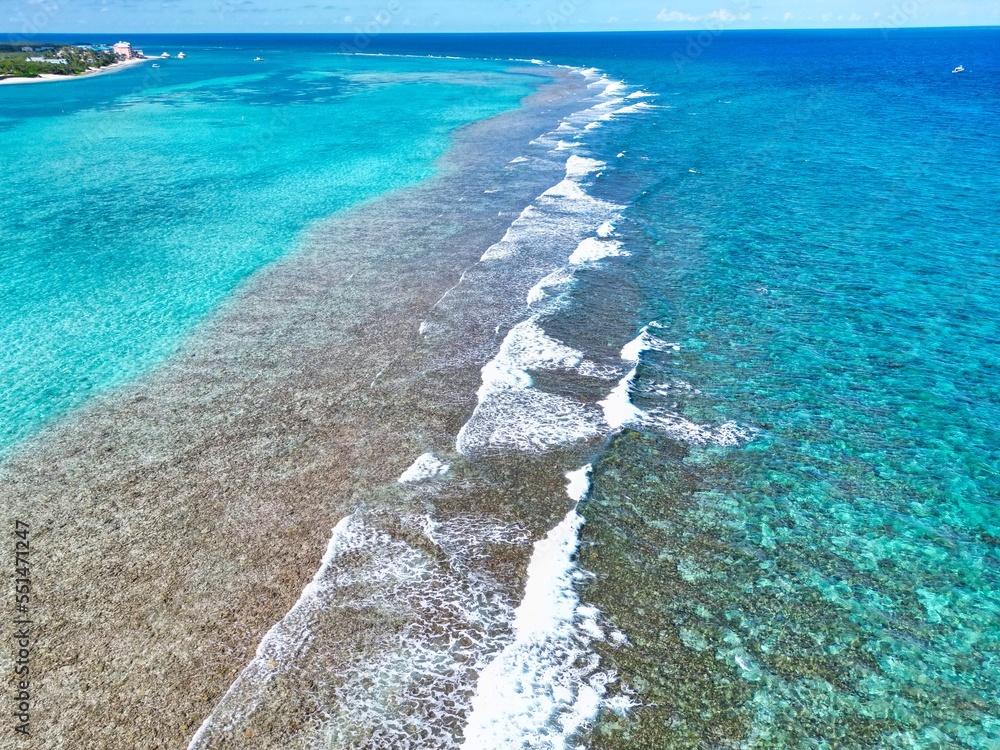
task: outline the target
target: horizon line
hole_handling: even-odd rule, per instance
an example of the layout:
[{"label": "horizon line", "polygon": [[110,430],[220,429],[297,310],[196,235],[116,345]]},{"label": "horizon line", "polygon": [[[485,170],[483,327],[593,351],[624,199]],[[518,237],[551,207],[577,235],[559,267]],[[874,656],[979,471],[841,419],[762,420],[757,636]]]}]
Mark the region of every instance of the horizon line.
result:
[{"label": "horizon line", "polygon": [[[599,34],[697,33],[706,31],[715,33],[765,31],[788,32],[815,31],[841,32],[848,31],[893,31],[897,32],[944,29],[1000,29],[1000,24],[977,24],[969,25],[947,24],[927,26],[898,26],[887,25],[863,27],[843,26],[839,27],[821,26],[797,27],[753,27],[721,28],[708,26],[671,29],[585,29],[577,30],[561,29],[506,31],[380,31],[378,36],[487,36]],[[48,33],[53,36],[71,36],[84,34],[154,36],[177,36],[222,35],[241,36],[245,35],[324,36],[352,36],[366,32],[362,30],[328,31],[274,31],[266,30],[244,31],[173,31],[169,32],[137,31],[91,31],[53,31]],[[0,37],[44,37],[46,32],[25,33],[0,30]]]}]

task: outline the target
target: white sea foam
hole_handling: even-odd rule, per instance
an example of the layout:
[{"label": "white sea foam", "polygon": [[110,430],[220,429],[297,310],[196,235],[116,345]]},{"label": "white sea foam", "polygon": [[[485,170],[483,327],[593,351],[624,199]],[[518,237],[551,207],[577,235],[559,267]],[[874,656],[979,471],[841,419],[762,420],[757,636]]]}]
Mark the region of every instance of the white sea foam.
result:
[{"label": "white sea foam", "polygon": [[[637,337],[622,348],[621,359],[636,365],[600,404],[604,413],[604,420],[612,430],[619,430],[627,426],[641,427],[653,430],[679,441],[692,445],[705,445],[736,446],[752,440],[756,434],[753,430],[730,421],[716,427],[701,425],[661,407],[644,410],[632,403],[632,394],[642,354],[647,351],[679,351],[681,346],[666,341],[652,333],[653,329],[661,328],[660,324],[653,322],[645,326]],[[658,395],[666,395],[663,385],[655,385],[649,391]],[[692,387],[677,380],[680,385],[675,387],[692,391]]]},{"label": "white sea foam", "polygon": [[[481,263],[510,259],[542,237],[552,237],[573,225],[582,226],[584,221],[601,214],[607,215],[618,211],[623,207],[591,197],[579,182],[587,176],[607,166],[605,162],[572,154],[566,162],[566,178],[541,194],[531,205],[527,206],[510,226],[501,240],[487,249],[481,257]],[[577,220],[574,214],[580,215]]]},{"label": "white sea foam", "polygon": [[610,97],[617,96],[627,89],[626,85],[623,81],[610,79],[610,77],[602,73],[599,78],[590,82],[588,85],[589,88],[602,88],[600,96],[605,97]]},{"label": "white sea foam", "polygon": [[607,114],[607,113],[615,110],[615,108],[619,108],[626,103],[626,99],[622,98],[614,98],[606,100],[594,105],[589,110],[585,111],[591,116]]},{"label": "white sea foam", "polygon": [[685,381],[674,379],[667,383],[661,383],[651,386],[651,391],[657,395],[666,396],[674,395],[678,392],[701,395],[701,391]]},{"label": "white sea foam", "polygon": [[441,461],[431,453],[426,453],[422,455],[399,477],[398,482],[402,484],[407,484],[420,482],[425,480],[442,476],[448,473],[450,467]]},{"label": "white sea foam", "polygon": [[534,316],[514,327],[507,336],[496,359],[520,369],[570,369],[579,365],[583,359],[582,353],[547,335],[538,324],[538,316]]},{"label": "white sea foam", "polygon": [[600,413],[590,406],[567,398],[529,387],[527,388],[497,390],[478,405],[471,419],[461,429],[456,442],[457,450],[463,454],[512,451],[527,452],[543,451],[558,446],[595,438],[603,433]]},{"label": "white sea foam", "polygon": [[[581,129],[585,132],[600,127],[602,122],[606,122],[622,115],[634,114],[654,106],[642,100],[658,96],[642,90],[625,95],[628,86],[622,81],[613,80],[596,69],[572,69],[588,79],[588,88],[601,90],[593,98],[594,103],[588,108],[575,113],[565,118],[555,130],[545,134],[532,141],[532,145],[542,145],[554,150],[564,150],[572,148],[576,145],[559,139],[561,134]],[[575,137],[581,138],[582,133]],[[628,102],[634,102],[623,107]]]},{"label": "white sea foam", "polygon": [[583,234],[586,228],[617,214],[624,207],[592,197],[579,182],[581,177],[604,166],[603,162],[574,156],[567,163],[567,177],[541,194],[532,204],[525,208],[517,219],[510,225],[503,238],[485,251],[480,262],[492,262],[510,259],[524,252],[533,253],[550,246],[568,236],[578,242],[576,238]]},{"label": "white sea foam", "polygon": [[526,300],[529,307],[537,304],[544,300],[548,295],[548,290],[557,287],[564,287],[572,284],[575,279],[573,272],[567,268],[560,268],[541,279],[528,293]]},{"label": "white sea foam", "polygon": [[613,97],[619,95],[627,89],[627,87],[624,81],[611,81],[602,93],[603,96]]},{"label": "white sea foam", "polygon": [[[624,714],[634,705],[625,694],[607,699],[608,686],[617,680],[613,672],[601,670],[599,657],[592,651],[592,642],[606,639],[597,608],[581,605],[574,583],[584,575],[574,563],[579,531],[585,521],[574,506],[560,524],[536,544],[528,569],[528,577],[522,602],[514,614],[514,641],[481,673],[465,732],[464,750],[498,750],[510,748],[530,748],[540,750],[564,750],[594,721],[603,704]],[[578,504],[589,492],[590,465],[567,475],[567,494]]]},{"label": "white sea foam", "polygon": [[[477,677],[496,657],[505,643],[496,639],[513,618],[513,603],[483,565],[498,546],[525,547],[528,539],[521,527],[480,516],[461,516],[440,521],[425,515],[400,515],[385,512],[353,515],[340,522],[334,531],[321,568],[294,608],[268,633],[254,658],[189,744],[193,750],[215,746],[248,728],[262,704],[273,710],[275,678],[285,673],[293,678],[303,668],[322,674],[331,662],[337,664],[337,679],[308,696],[319,705],[321,724],[303,746],[328,749],[354,747],[359,737],[370,750],[417,750],[426,746],[452,750],[461,742],[452,729],[470,712]],[[330,623],[360,612],[404,625],[366,633],[364,647],[354,650],[339,641],[328,641]]]},{"label": "white sea foam", "polygon": [[[426,516],[401,516],[397,522],[402,532],[388,538],[393,558],[425,561],[418,573],[404,576],[372,592],[378,600],[374,611],[408,618],[410,623],[393,637],[382,639],[375,652],[358,654],[337,671],[343,682],[328,705],[328,719],[316,734],[315,748],[354,748],[362,737],[365,747],[374,750],[417,750],[425,747],[458,748],[460,741],[452,728],[470,711],[476,678],[503,645],[495,635],[511,621],[513,607],[498,584],[478,566],[497,545],[522,546],[528,541],[520,528],[482,517],[461,517],[440,523]],[[362,571],[370,574],[374,565],[385,565],[386,557],[375,555]],[[351,591],[344,604],[352,610],[359,605]]]},{"label": "white sea foam", "polygon": [[337,559],[353,550],[365,546],[366,541],[358,530],[358,519],[353,515],[341,520],[334,529],[319,570],[290,611],[269,631],[260,644],[253,659],[226,693],[218,707],[203,723],[190,742],[189,750],[205,747],[209,731],[228,730],[252,712],[262,701],[266,686],[282,667],[286,667],[309,636],[309,617],[322,607],[325,582]]},{"label": "white sea foam", "polygon": [[639,102],[623,108],[616,110],[614,114],[618,115],[633,114],[651,110],[660,109],[661,105],[654,104],[644,101],[639,101]]},{"label": "white sea foam", "polygon": [[621,352],[621,358],[625,361],[637,363],[642,353],[652,350],[657,351],[680,351],[680,345],[673,343],[669,343],[652,333],[650,329],[658,329],[662,327],[657,322],[653,322],[643,327],[638,337],[624,346]]},{"label": "white sea foam", "polygon": [[646,411],[637,407],[632,401],[632,393],[638,368],[633,368],[600,404],[603,409],[605,422],[614,432],[628,426],[652,430],[678,441],[691,445],[702,445],[737,446],[752,440],[755,434],[753,430],[729,421],[717,427],[701,425],[679,415],[660,408]]},{"label": "white sea foam", "polygon": [[567,488],[567,492],[571,499],[578,503],[583,501],[588,495],[590,491],[590,476],[593,466],[588,464],[580,469],[570,472],[566,476],[568,481]]},{"label": "white sea foam", "polygon": [[735,447],[751,441],[755,436],[755,431],[730,421],[716,427],[697,424],[679,415],[670,413],[664,410],[654,410],[650,413],[642,412],[640,421],[646,426],[677,441],[692,445],[716,445],[726,447]]},{"label": "white sea foam", "polygon": [[568,177],[544,192],[541,197],[554,198],[566,198],[577,201],[596,200],[587,194],[577,181]]},{"label": "white sea foam", "polygon": [[[632,425],[681,433],[675,415],[643,412],[630,401],[636,372],[635,368],[623,379],[619,370],[584,360],[583,354],[541,338],[536,318],[512,329],[497,356],[482,368],[483,381],[476,410],[457,438],[457,449],[463,453],[500,450],[535,451],[590,438]],[[483,262],[505,260],[536,252],[540,246],[550,250],[554,240],[575,233],[577,246],[568,259],[569,268],[558,269],[536,283],[525,297],[529,307],[542,303],[548,295],[548,288],[572,285],[575,277],[572,268],[617,256],[630,255],[614,237],[615,223],[623,207],[595,198],[586,191],[586,179],[608,167],[605,161],[574,154],[565,162],[566,178],[542,193],[512,224],[502,240],[484,253]],[[643,96],[625,95],[625,86],[594,71],[580,71],[602,90],[593,106],[564,120],[557,129],[537,139],[537,143],[559,146],[558,135],[593,122],[652,109]],[[594,405],[538,390],[529,371],[556,368],[575,371],[582,375],[620,381],[606,399]],[[638,339],[623,347],[623,358],[636,364],[643,351],[673,347],[649,332],[653,325],[646,327]],[[687,429],[686,434],[700,442],[707,433],[717,440],[730,440],[729,432],[709,433]],[[518,350],[528,338],[536,348],[533,358]],[[595,236],[579,236],[585,224],[597,228]]]},{"label": "white sea foam", "polygon": [[[569,132],[577,132],[576,139],[582,138],[581,128],[584,132],[600,127],[601,123],[611,120],[618,116],[637,113],[653,106],[642,100],[658,96],[647,92],[624,93],[629,87],[622,81],[616,81],[594,69],[575,70],[589,80],[588,88],[602,90],[593,97],[594,104],[565,118],[554,130],[540,136],[532,141],[532,145],[546,146],[555,151],[567,150],[578,147],[579,143],[570,141],[560,140],[560,136]],[[622,107],[627,101],[636,102],[638,98],[640,102]]]},{"label": "white sea foam", "polygon": [[609,121],[625,115],[635,114],[659,108],[659,105],[655,105],[644,101],[640,102],[623,107],[612,109],[600,115],[599,121]]},{"label": "white sea foam", "polygon": [[632,385],[637,373],[637,369],[632,369],[619,383],[603,401],[599,402],[604,414],[604,420],[611,429],[617,431],[630,424],[642,421],[645,414],[632,403],[631,398]]},{"label": "white sea foam", "polygon": [[479,261],[486,262],[507,259],[516,253],[518,249],[517,238],[519,230],[530,226],[538,214],[538,209],[533,205],[528,205],[510,226],[501,240],[490,247],[486,250]]},{"label": "white sea foam", "polygon": [[597,437],[602,431],[600,414],[595,407],[535,388],[529,370],[576,370],[585,375],[600,377],[603,371],[599,366],[584,360],[582,353],[547,335],[538,324],[538,317],[534,316],[512,328],[504,340],[497,355],[483,367],[477,406],[472,416],[459,433],[456,444],[457,450],[466,455],[483,451],[513,450],[530,452]]},{"label": "white sea foam", "polygon": [[574,155],[569,157],[566,163],[566,174],[568,178],[582,178],[599,171],[607,166],[606,162],[582,156]]},{"label": "white sea foam", "polygon": [[638,362],[641,354],[648,348],[647,345],[645,329],[643,329],[643,332],[635,339],[624,346],[621,352],[621,359],[632,362]]},{"label": "white sea foam", "polygon": [[594,262],[608,257],[625,256],[631,255],[622,249],[622,243],[618,241],[595,238],[585,238],[569,258],[569,264],[574,265],[579,265],[590,262]]}]

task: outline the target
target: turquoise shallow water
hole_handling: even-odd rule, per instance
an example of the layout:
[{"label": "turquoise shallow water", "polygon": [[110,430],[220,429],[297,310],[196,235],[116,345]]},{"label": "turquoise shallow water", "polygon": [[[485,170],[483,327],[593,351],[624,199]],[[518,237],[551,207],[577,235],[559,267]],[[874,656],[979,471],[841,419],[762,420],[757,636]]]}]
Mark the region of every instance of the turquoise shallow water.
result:
[{"label": "turquoise shallow water", "polygon": [[266,63],[252,63],[256,51],[201,46],[184,48],[189,57],[85,80],[0,88],[0,149],[7,187],[0,199],[0,334],[4,355],[0,363],[0,450],[7,448],[53,416],[145,370],[173,351],[181,337],[255,270],[291,251],[311,223],[352,205],[430,175],[454,128],[514,106],[531,90],[528,77],[504,74],[502,65],[354,58],[292,46],[268,50]]}]

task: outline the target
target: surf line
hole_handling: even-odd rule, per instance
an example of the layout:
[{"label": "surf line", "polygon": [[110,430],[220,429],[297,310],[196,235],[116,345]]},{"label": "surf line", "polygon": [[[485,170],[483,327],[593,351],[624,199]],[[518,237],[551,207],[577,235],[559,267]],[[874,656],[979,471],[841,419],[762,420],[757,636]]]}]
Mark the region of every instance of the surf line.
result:
[{"label": "surf line", "polygon": [[593,722],[603,707],[623,715],[635,705],[625,694],[607,698],[608,687],[618,679],[616,673],[600,668],[600,659],[591,648],[594,641],[626,642],[624,634],[614,629],[606,635],[598,609],[581,603],[574,584],[587,575],[574,563],[579,544],[579,533],[585,522],[577,509],[590,493],[591,464],[567,474],[567,493],[575,504],[563,520],[535,545],[528,569],[528,577],[522,602],[515,612],[513,627],[515,638],[481,673],[465,730],[462,750],[499,750],[512,747],[563,749]]}]

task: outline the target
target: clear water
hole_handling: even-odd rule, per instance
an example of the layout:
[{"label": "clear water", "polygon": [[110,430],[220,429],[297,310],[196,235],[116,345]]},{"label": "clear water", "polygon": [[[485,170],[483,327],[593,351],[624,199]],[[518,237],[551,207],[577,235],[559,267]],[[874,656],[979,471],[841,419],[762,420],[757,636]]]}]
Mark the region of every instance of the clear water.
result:
[{"label": "clear water", "polygon": [[[7,186],[0,198],[0,452],[52,417],[142,372],[174,351],[180,339],[255,270],[293,250],[303,233],[315,220],[430,175],[456,127],[513,107],[531,90],[531,78],[504,74],[501,65],[349,57],[294,44],[283,48],[223,48],[210,40],[167,40],[165,50],[189,57],[77,81],[0,87],[0,156]],[[143,39],[148,53],[161,50],[157,40]]]},{"label": "clear water", "polygon": [[[537,58],[602,70],[658,95],[660,108],[583,133],[581,152],[609,163],[586,189],[625,207],[615,233],[628,253],[580,270],[562,305],[541,318],[545,331],[605,366],[650,322],[658,343],[641,355],[630,391],[635,406],[712,429],[732,422],[754,438],[715,446],[654,422],[636,423],[588,445],[593,468],[577,564],[594,575],[577,582],[578,595],[628,638],[624,646],[594,645],[636,705],[629,712],[604,709],[582,743],[607,748],[739,747],[990,748],[1000,747],[1000,330],[1000,130],[1000,32],[993,30],[721,34],[693,48],[685,35],[381,38],[372,49],[396,53]],[[336,62],[336,83],[302,71],[263,78],[222,66],[216,87],[179,81],[152,100],[82,107],[64,118],[43,110],[43,86],[1,95],[51,131],[52,180],[62,185],[61,164],[76,165],[64,184],[90,218],[76,221],[53,200],[39,217],[58,227],[38,240],[39,218],[16,223],[3,205],[5,257],[29,257],[37,268],[3,296],[12,338],[34,347],[16,351],[5,382],[21,385],[16,425],[28,425],[166,354],[178,337],[256,267],[287,250],[307,222],[386,188],[344,175],[390,163],[399,185],[422,176],[453,125],[510,105],[524,85],[493,77],[469,104],[466,75],[495,76],[477,63],[363,59]],[[111,134],[82,142],[110,166],[132,151],[134,204],[116,202],[111,184],[97,190],[96,158],[78,159],[68,125],[92,118],[116,122]],[[271,97],[311,98],[281,130],[281,149],[248,147],[243,130],[263,86]],[[435,74],[421,101],[398,101],[393,83],[370,80],[412,70]],[[338,105],[367,124],[351,138],[323,141],[317,130]],[[11,136],[28,126],[21,122],[0,133],[15,181],[39,153]],[[384,141],[382,113],[396,107],[415,116]],[[185,149],[160,137],[176,111],[197,127],[172,131]],[[577,383],[580,402],[600,400],[593,384]],[[168,289],[183,289],[166,308],[156,301]],[[110,250],[92,239],[116,227]],[[120,330],[119,299],[135,327]],[[139,221],[113,215],[143,205]],[[53,247],[73,264],[52,262]],[[153,276],[158,293],[140,293]]]},{"label": "clear water", "polygon": [[[621,666],[643,673],[638,694],[651,705],[631,722],[605,724],[608,746],[661,747],[709,743],[763,747],[996,747],[1000,744],[998,660],[1000,656],[1000,475],[1000,317],[1000,211],[998,203],[1000,37],[996,31],[904,33],[886,41],[879,35],[753,35],[725,38],[684,71],[637,63],[673,110],[628,135],[626,164],[647,176],[647,186],[626,214],[637,255],[627,275],[642,289],[642,321],[660,322],[658,334],[681,348],[644,355],[634,398],[642,406],[669,403],[696,423],[734,421],[759,429],[756,440],[739,449],[679,447],[656,436],[623,435],[599,462],[586,537],[596,541],[605,578],[593,587],[598,602],[621,613],[641,610],[633,654]],[[963,57],[975,60],[975,74],[965,79],[949,72]]]}]

